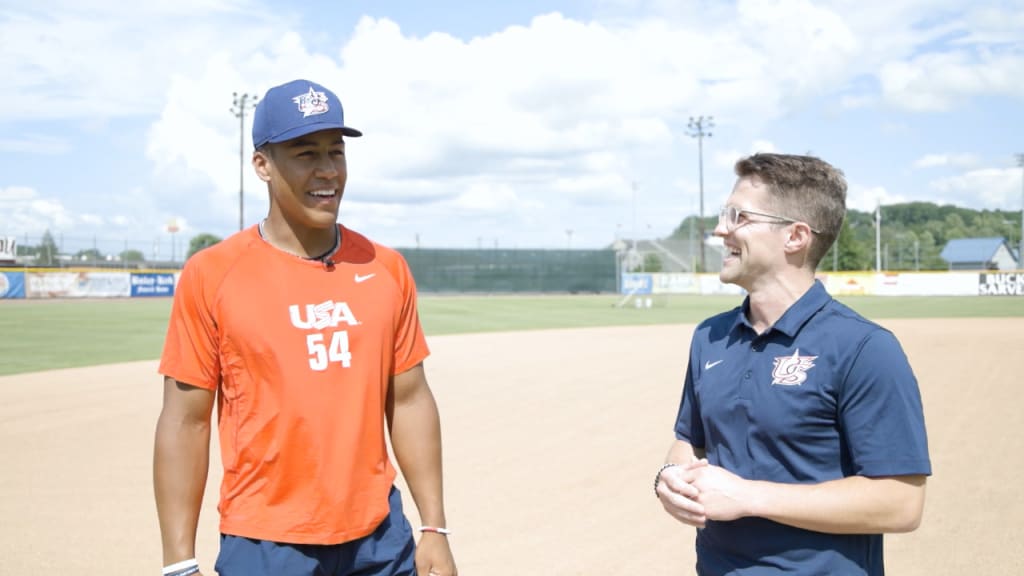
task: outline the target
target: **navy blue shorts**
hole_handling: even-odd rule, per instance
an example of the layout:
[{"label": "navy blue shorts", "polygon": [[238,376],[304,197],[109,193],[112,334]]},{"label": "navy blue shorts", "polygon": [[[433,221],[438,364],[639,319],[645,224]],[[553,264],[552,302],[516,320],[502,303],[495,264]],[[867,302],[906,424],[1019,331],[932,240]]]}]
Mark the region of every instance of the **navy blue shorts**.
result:
[{"label": "navy blue shorts", "polygon": [[222,534],[220,551],[214,569],[221,576],[344,576],[352,574],[363,576],[415,576],[414,558],[415,546],[411,528],[403,512],[400,492],[393,486],[389,496],[390,513],[372,534],[357,540],[335,545],[286,544]]}]

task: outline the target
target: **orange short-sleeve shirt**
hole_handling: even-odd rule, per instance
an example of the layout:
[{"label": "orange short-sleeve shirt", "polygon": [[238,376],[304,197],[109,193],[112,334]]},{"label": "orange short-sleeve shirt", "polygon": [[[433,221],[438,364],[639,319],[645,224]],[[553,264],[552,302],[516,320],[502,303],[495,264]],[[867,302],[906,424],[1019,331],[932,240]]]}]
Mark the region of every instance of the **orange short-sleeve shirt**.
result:
[{"label": "orange short-sleeve shirt", "polygon": [[179,382],[217,391],[219,434],[224,472],[219,505],[222,533],[266,540],[300,544],[337,544],[370,534],[388,513],[388,494],[396,473],[387,453],[384,416],[389,377],[418,365],[429,353],[418,317],[414,280],[402,256],[341,225],[342,247],[332,255],[333,266],[292,256],[265,243],[254,226],[192,256],[180,274],[159,371]]}]

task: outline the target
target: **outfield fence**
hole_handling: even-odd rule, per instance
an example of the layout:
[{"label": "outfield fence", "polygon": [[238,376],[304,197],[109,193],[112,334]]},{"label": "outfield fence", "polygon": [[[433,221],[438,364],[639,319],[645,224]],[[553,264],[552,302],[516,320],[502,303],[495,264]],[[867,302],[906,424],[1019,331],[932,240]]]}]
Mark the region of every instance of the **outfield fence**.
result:
[{"label": "outfield fence", "polygon": [[[545,272],[543,268],[531,268],[511,259],[503,265],[478,263],[457,268],[440,268],[427,263],[427,271],[412,269],[421,293],[446,292],[469,294],[530,292],[541,293],[619,293],[625,296],[623,304],[634,298],[654,298],[660,295],[720,295],[741,294],[743,289],[731,284],[723,284],[715,274],[657,273],[626,273],[616,278],[614,271],[601,277],[596,281],[570,267]],[[116,271],[101,269],[42,269],[0,268],[0,299],[129,298],[173,297],[179,274],[177,270]],[[1024,296],[1024,272],[954,272],[846,273],[824,273],[817,275],[831,295],[916,296],[989,296],[1012,297]]]}]

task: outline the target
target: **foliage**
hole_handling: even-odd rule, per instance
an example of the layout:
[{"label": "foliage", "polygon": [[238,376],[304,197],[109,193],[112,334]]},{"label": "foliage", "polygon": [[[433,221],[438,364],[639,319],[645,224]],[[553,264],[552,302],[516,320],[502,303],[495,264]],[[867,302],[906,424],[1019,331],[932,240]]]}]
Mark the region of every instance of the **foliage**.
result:
[{"label": "foliage", "polygon": [[[1021,211],[977,210],[949,205],[939,205],[929,202],[911,202],[882,206],[882,223],[878,241],[881,267],[887,270],[946,270],[949,266],[940,256],[942,249],[949,240],[957,238],[1002,237],[1015,249],[1019,244],[1021,233]],[[838,271],[874,270],[876,257],[875,213],[848,210],[839,238],[820,263],[819,270]],[[689,238],[691,223],[696,228],[697,218],[690,216],[683,220],[670,237],[678,240]],[[715,218],[705,218],[705,227],[708,234],[714,229]]]},{"label": "foliage", "polygon": [[56,243],[50,231],[46,230],[43,235],[40,244],[36,250],[37,259],[37,263],[44,266],[52,266],[56,262],[59,251]]},{"label": "foliage", "polygon": [[220,237],[207,233],[202,233],[193,237],[190,241],[189,250],[186,259],[189,258],[199,251],[213,245],[217,244],[222,240]]},{"label": "foliage", "polygon": [[74,258],[76,261],[89,262],[103,261],[104,257],[100,251],[91,247],[90,249],[81,250],[75,254]]},{"label": "foliage", "polygon": [[644,256],[643,265],[643,271],[653,273],[661,272],[663,269],[663,264],[659,255],[654,253],[648,253]]},{"label": "foliage", "polygon": [[128,249],[121,252],[119,256],[122,262],[145,262],[145,255],[141,251],[132,249]]}]

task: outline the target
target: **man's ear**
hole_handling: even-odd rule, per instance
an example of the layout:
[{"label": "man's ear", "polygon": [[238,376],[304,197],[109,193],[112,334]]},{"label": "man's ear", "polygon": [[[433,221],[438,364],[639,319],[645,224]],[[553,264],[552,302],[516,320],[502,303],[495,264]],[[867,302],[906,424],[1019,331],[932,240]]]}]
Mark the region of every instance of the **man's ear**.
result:
[{"label": "man's ear", "polygon": [[799,222],[789,227],[789,233],[785,245],[785,249],[787,253],[794,253],[799,251],[808,249],[812,240],[812,232],[807,224]]},{"label": "man's ear", "polygon": [[259,178],[265,182],[269,182],[271,179],[271,166],[272,161],[269,156],[269,152],[257,150],[253,153],[252,164]]}]

